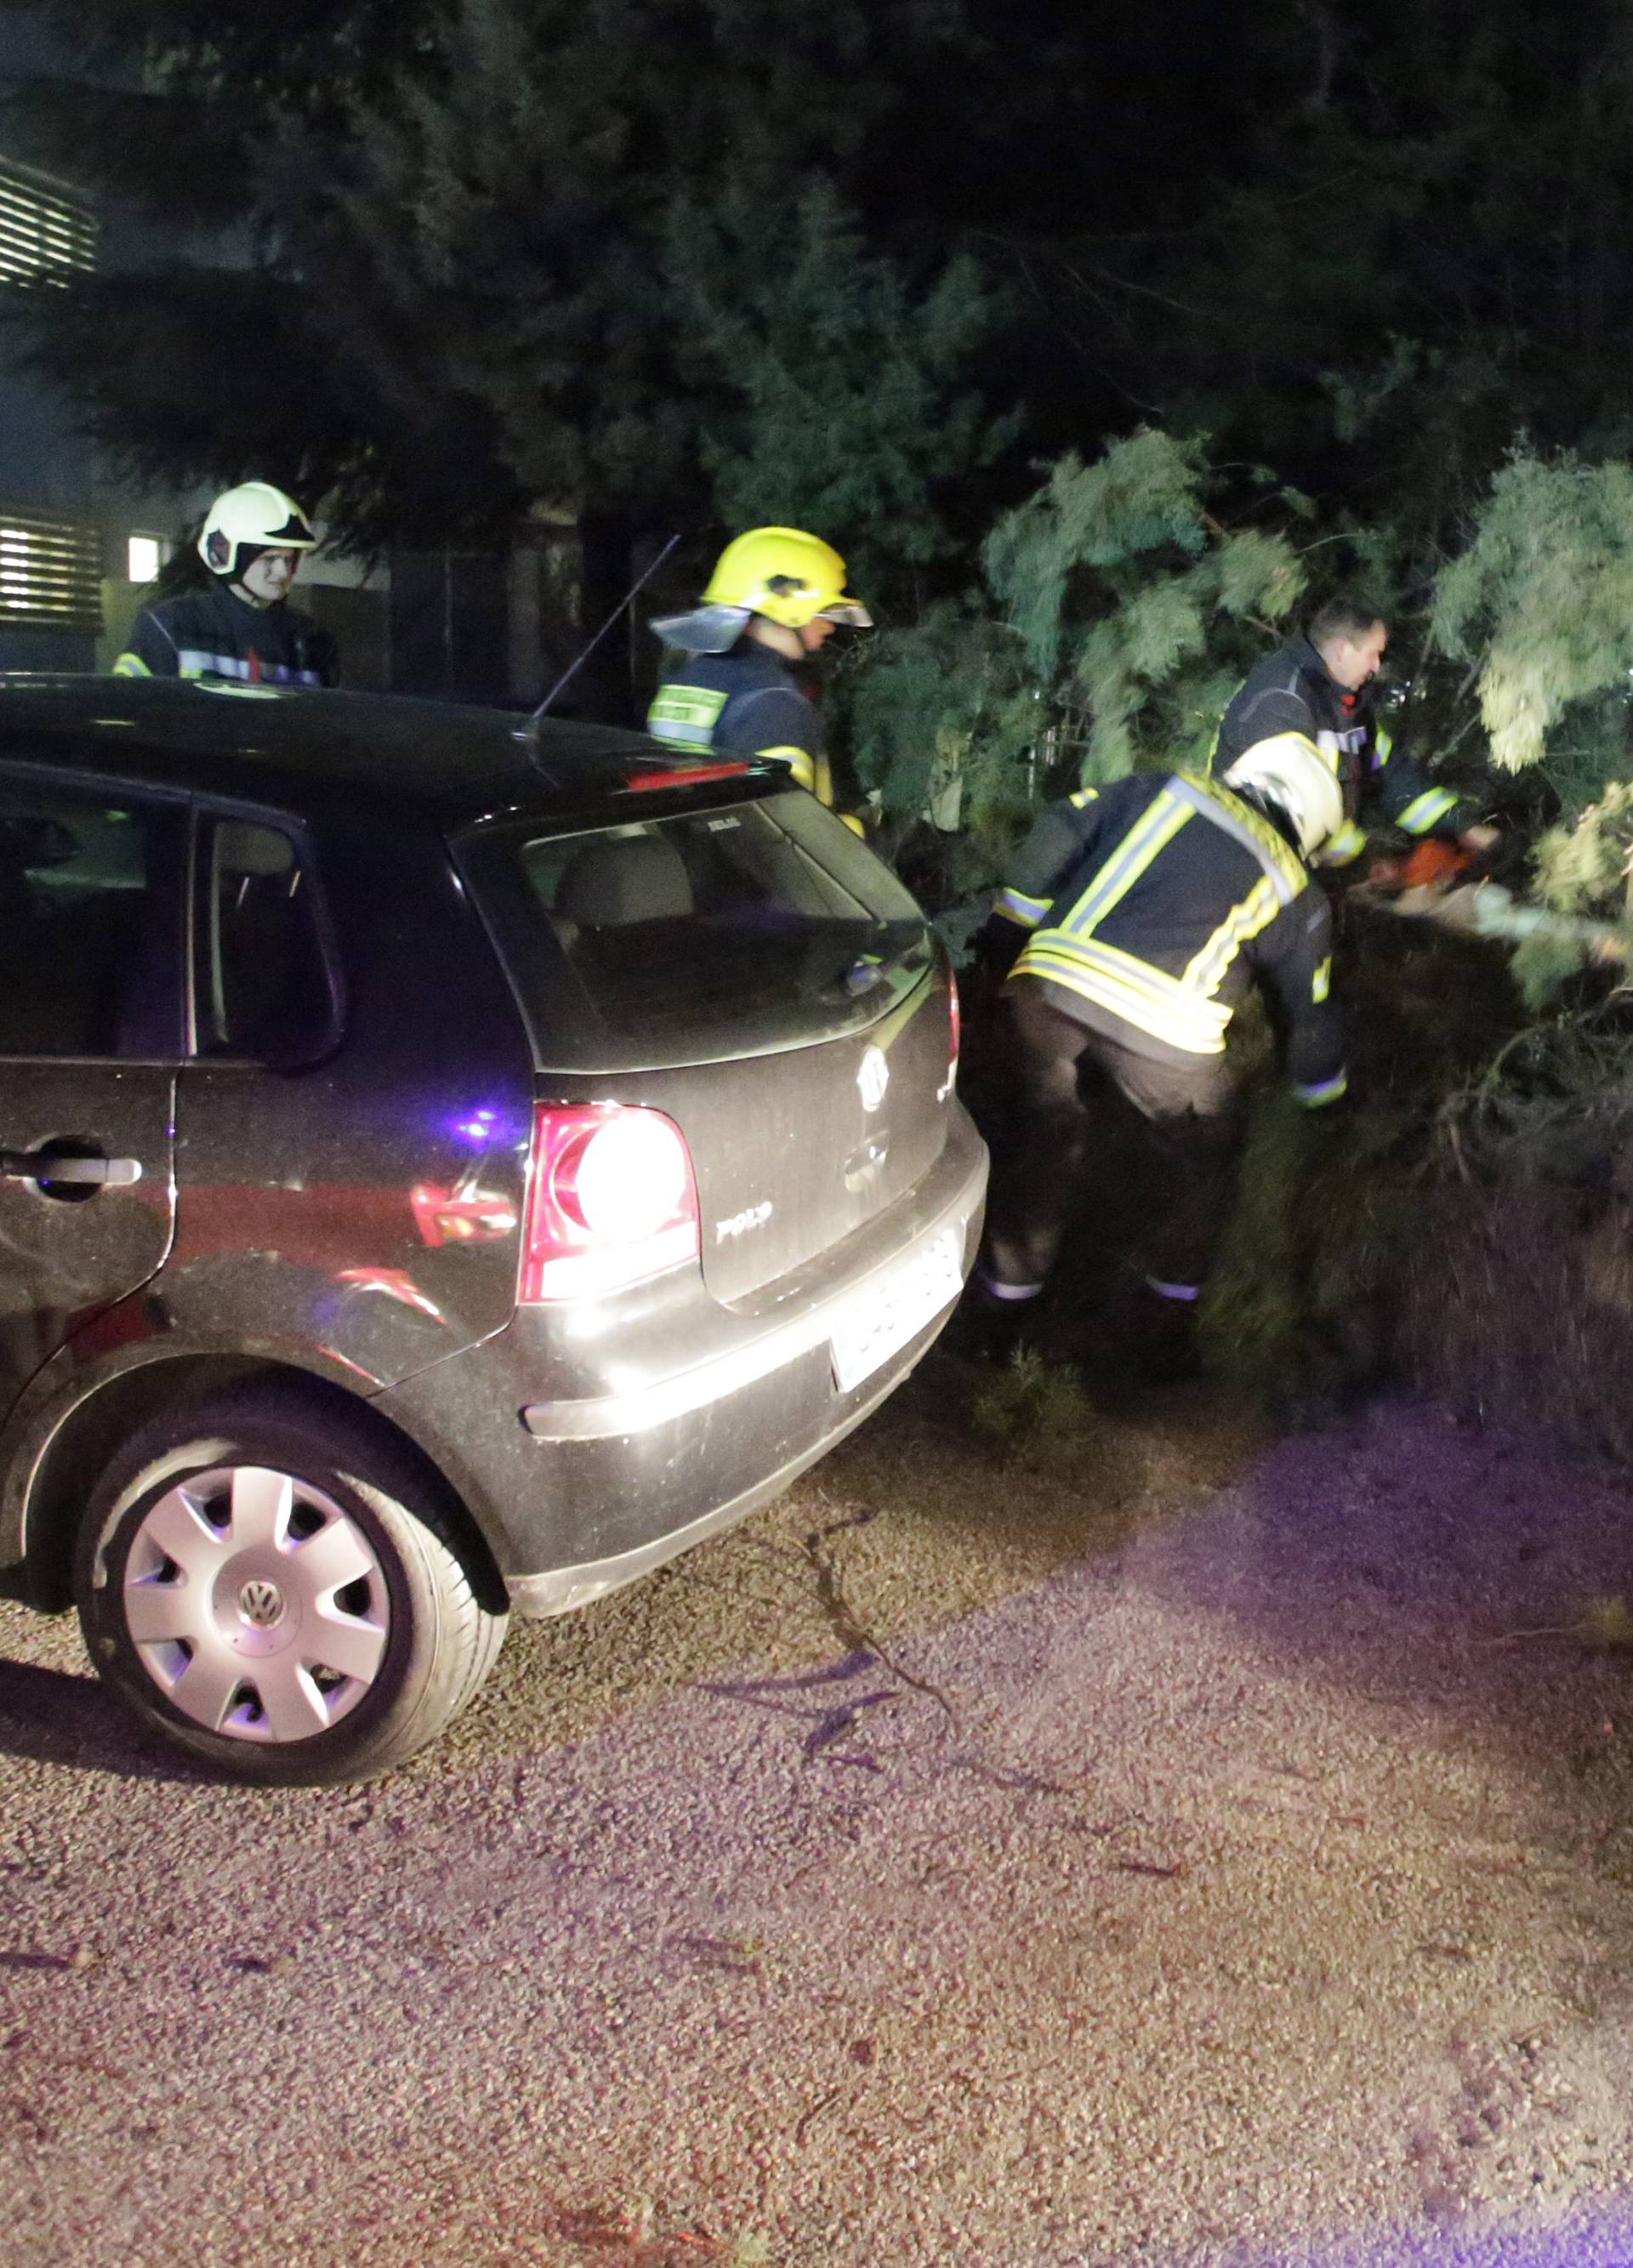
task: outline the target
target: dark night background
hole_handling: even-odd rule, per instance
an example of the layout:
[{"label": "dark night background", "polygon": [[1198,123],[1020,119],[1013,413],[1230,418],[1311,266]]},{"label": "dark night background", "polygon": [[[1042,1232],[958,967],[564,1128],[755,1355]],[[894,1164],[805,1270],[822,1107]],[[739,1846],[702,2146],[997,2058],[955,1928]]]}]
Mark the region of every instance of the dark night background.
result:
[{"label": "dark night background", "polygon": [[[1183,0],[1003,7],[990,0],[837,0],[814,15],[738,0],[303,0],[266,11],[188,0],[17,0],[1,12],[0,149],[85,191],[103,221],[98,272],[4,298],[5,348],[133,490],[199,495],[240,477],[270,476],[311,504],[359,559],[393,563],[388,682],[513,699],[550,684],[671,538],[678,541],[640,612],[685,602],[725,534],[762,521],[813,526],[838,543],[882,623],[968,655],[990,539],[1053,467],[1154,428],[1195,449],[1210,524],[1292,541],[1311,590],[1361,580],[1403,627],[1399,656],[1512,450],[1619,459],[1633,430],[1633,11],[1603,0],[1561,12],[1467,0],[1275,0],[1237,11]],[[626,719],[642,711],[657,653],[634,618],[574,679],[573,704]],[[831,732],[862,784],[894,778],[854,684],[835,684]],[[1081,618],[1127,599],[1115,578],[1075,593]],[[410,616],[442,639],[415,676]]]},{"label": "dark night background", "polygon": [[592,9],[528,0],[225,10],[185,0],[47,0],[30,13],[66,30],[98,78],[15,85],[5,120],[11,145],[93,188],[125,217],[125,263],[33,310],[33,351],[106,441],[156,475],[217,479],[269,468],[307,494],[332,490],[339,520],[362,540],[506,541],[532,506],[653,530],[720,518],[711,446],[770,455],[799,398],[771,379],[804,375],[803,409],[857,464],[878,435],[847,430],[854,393],[819,384],[847,313],[833,274],[806,277],[803,301],[743,342],[739,319],[799,268],[802,200],[825,188],[864,257],[887,263],[908,298],[902,353],[925,354],[922,298],[952,259],[972,315],[939,398],[974,387],[1004,431],[995,450],[956,442],[853,510],[852,548],[899,556],[905,529],[934,519],[947,573],[1041,458],[1151,421],[1209,433],[1217,459],[1260,460],[1312,493],[1398,522],[1406,545],[1430,556],[1470,490],[1515,439],[1619,449],[1629,421],[1629,176],[1633,20],[1624,7],[1383,1],[1365,10],[1289,0],[1238,11],[1181,3],[1011,9],[966,0],[828,7],[814,18],[735,0],[628,0]]}]

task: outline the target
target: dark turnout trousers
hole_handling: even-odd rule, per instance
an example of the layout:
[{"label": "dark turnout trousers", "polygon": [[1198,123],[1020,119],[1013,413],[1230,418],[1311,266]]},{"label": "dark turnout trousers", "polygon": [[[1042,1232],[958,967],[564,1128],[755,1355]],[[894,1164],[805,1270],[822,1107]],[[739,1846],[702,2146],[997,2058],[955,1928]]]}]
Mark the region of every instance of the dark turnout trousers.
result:
[{"label": "dark turnout trousers", "polygon": [[[1193,1295],[1206,1274],[1228,1191],[1241,1126],[1235,1086],[1223,1054],[1143,1053],[1053,1005],[1047,984],[1023,975],[1009,982],[998,1008],[1009,1094],[1010,1125],[994,1165],[984,1271],[989,1292],[1020,1297],[1042,1286],[1056,1257],[1078,1189],[1094,1186],[1089,1152],[1093,1140],[1096,1072],[1110,1082],[1148,1124],[1156,1186],[1134,1239],[1134,1257],[1155,1286],[1181,1297]],[[1128,1193],[1110,1186],[1095,1193],[1102,1208],[1120,1212]]]}]

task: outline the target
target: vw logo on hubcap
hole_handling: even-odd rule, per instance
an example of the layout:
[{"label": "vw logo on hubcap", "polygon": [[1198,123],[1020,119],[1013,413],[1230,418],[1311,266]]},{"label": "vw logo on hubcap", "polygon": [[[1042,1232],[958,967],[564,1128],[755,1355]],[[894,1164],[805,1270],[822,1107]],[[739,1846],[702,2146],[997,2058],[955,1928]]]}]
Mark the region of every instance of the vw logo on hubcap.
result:
[{"label": "vw logo on hubcap", "polygon": [[889,1066],[883,1051],[876,1046],[869,1046],[863,1056],[857,1077],[857,1083],[864,1109],[870,1113],[877,1109],[883,1101],[890,1079]]},{"label": "vw logo on hubcap", "polygon": [[239,1594],[239,1609],[243,1621],[253,1627],[264,1630],[275,1627],[283,1618],[285,1609],[283,1594],[277,1584],[262,1578],[245,1582]]}]

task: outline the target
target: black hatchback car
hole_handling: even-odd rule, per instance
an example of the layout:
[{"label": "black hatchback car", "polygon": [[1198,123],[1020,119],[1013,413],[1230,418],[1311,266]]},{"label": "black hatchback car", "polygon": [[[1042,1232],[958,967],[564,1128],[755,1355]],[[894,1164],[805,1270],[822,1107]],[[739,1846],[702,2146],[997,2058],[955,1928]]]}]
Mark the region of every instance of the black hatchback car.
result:
[{"label": "black hatchback car", "polygon": [[0,694],[0,1561],[9,1587],[48,1610],[77,1605],[97,1669],[151,1724],[244,1778],[314,1783],[377,1773],[431,1740],[481,1685],[512,1613],[553,1616],[602,1596],[767,1500],[874,1409],[921,1356],[957,1300],[979,1235],[986,1152],[955,1095],[957,1007],[949,969],[919,909],[865,845],[772,766],[685,761],[631,734],[366,696],[78,678],[8,681]]}]

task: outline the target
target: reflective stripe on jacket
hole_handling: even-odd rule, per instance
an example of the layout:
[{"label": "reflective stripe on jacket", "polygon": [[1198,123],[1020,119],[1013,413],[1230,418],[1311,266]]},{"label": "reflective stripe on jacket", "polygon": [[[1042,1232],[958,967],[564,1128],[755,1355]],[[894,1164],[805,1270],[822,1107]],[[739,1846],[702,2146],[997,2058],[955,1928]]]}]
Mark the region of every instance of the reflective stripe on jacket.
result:
[{"label": "reflective stripe on jacket", "polygon": [[338,682],[338,655],[334,641],[311,617],[282,602],[260,609],[220,586],[184,593],[142,611],[133,625],[127,645],[114,663],[114,674],[124,676],[211,677],[254,683],[331,686]]},{"label": "reflective stripe on jacket", "polygon": [[647,714],[647,733],[669,746],[691,752],[753,756],[786,764],[795,780],[831,807],[834,799],[816,708],[780,659],[758,642],[746,638],[725,655],[688,655],[678,674],[661,687]]},{"label": "reflective stripe on jacket", "polygon": [[1341,1026],[1330,994],[1331,917],[1326,900],[1292,846],[1257,807],[1212,780],[1186,773],[1135,776],[1098,791],[1086,791],[1043,812],[1013,863],[1011,879],[993,908],[999,954],[1011,954],[1009,973],[1047,982],[1058,1006],[1149,1053],[1219,1054],[1234,1008],[1256,977],[1275,992],[1286,1021],[1289,1072],[1309,1100],[1326,1100],[1342,1089]]}]

